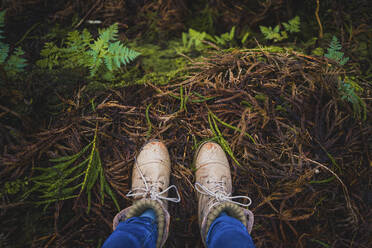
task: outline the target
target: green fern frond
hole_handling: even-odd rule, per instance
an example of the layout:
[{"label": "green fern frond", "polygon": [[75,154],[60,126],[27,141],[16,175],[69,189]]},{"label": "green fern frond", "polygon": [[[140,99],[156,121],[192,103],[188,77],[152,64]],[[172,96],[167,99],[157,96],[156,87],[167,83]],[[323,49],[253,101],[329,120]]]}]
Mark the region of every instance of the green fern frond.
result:
[{"label": "green fern frond", "polygon": [[286,35],[282,36],[280,32],[280,28],[278,24],[274,29],[271,27],[259,26],[261,33],[264,35],[265,39],[270,40],[274,40],[272,41],[276,42],[280,41],[286,38]]},{"label": "green fern frond", "polygon": [[274,28],[270,27],[260,26],[260,30],[266,40],[273,40],[274,42],[278,42],[284,40],[288,38],[288,36],[287,32],[292,33],[296,33],[300,31],[300,20],[299,16],[296,16],[296,17],[288,21],[288,23],[282,23],[282,26],[283,24],[285,30],[281,31],[280,29],[280,25],[276,25]]},{"label": "green fern frond", "polygon": [[119,24],[115,23],[106,29],[101,29],[99,30],[100,38],[106,43],[110,42],[108,41],[113,41],[117,40],[118,34],[118,25]]},{"label": "green fern frond", "polygon": [[207,33],[203,32],[202,33],[190,28],[189,31],[189,41],[187,47],[190,48],[191,48],[192,45],[195,45],[195,47],[199,47],[201,45],[205,38],[206,34]]},{"label": "green fern frond", "polygon": [[[354,114],[354,118],[359,119],[365,121],[367,117],[367,109],[366,104],[363,99],[358,96],[357,92],[363,91],[363,88],[359,86],[357,82],[353,80],[353,77],[346,76],[344,80],[339,79],[339,85],[338,90],[342,100],[351,104]],[[344,53],[341,52],[342,46],[335,35],[333,37],[326,54],[324,56],[329,59],[333,60],[342,66],[350,59],[348,57],[344,57]]]},{"label": "green fern frond", "polygon": [[104,62],[109,71],[112,71],[113,69],[113,67],[112,58],[107,56],[107,57],[104,58]]},{"label": "green fern frond", "polygon": [[114,79],[113,74],[109,73],[110,77],[107,77],[108,72],[114,72],[120,69],[120,67],[127,64],[140,55],[139,53],[124,46],[118,39],[118,24],[114,24],[107,28],[99,30],[99,35],[96,40],[94,40],[88,30],[84,29],[82,32],[74,31],[69,33],[66,40],[62,45],[62,47],[58,47],[51,43],[47,43],[41,53],[43,58],[36,63],[43,68],[47,68],[51,69],[56,67],[67,68],[74,68],[81,67],[89,69],[89,77],[94,77],[99,73],[100,76],[105,79]]},{"label": "green fern frond", "polygon": [[0,44],[0,64],[3,64],[3,67],[9,77],[14,77],[19,73],[24,71],[24,69],[27,65],[26,61],[28,61],[20,56],[24,56],[24,52],[21,48],[17,47],[14,52],[9,57],[9,55],[5,53],[10,50],[9,49],[8,45],[5,44],[3,47],[1,43]]},{"label": "green fern frond", "polygon": [[1,28],[5,26],[5,15],[6,11],[4,10],[2,11],[0,11],[0,28]]},{"label": "green fern frond", "polygon": [[296,33],[300,32],[300,18],[301,17],[297,16],[292,19],[288,21],[288,23],[283,22],[282,24],[287,32],[292,33]]},{"label": "green fern frond", "polygon": [[230,31],[230,32],[225,33],[220,35],[221,36],[214,36],[213,39],[210,39],[210,37],[206,37],[206,38],[219,45],[223,46],[230,45],[234,45],[231,43],[233,43],[235,35],[235,26],[233,26]]},{"label": "green fern frond", "polygon": [[200,51],[204,49],[205,49],[206,46],[202,42],[208,38],[209,40],[213,40],[213,37],[208,34],[205,32],[199,32],[191,28],[190,28],[188,32],[189,33],[183,33],[182,35],[182,39],[184,48],[189,49],[195,48],[196,50]]},{"label": "green fern frond", "polygon": [[93,38],[89,31],[86,29],[84,29],[81,34],[81,40],[82,40],[84,45],[86,46],[92,42],[93,40]]},{"label": "green fern frond", "polygon": [[[73,155],[52,159],[49,161],[56,163],[54,166],[46,168],[35,168],[36,172],[40,170],[41,174],[32,178],[32,181],[34,185],[28,194],[35,192],[39,192],[39,199],[38,204],[49,204],[56,201],[75,198],[80,196],[82,192],[86,192],[88,199],[88,206],[87,211],[89,214],[91,203],[91,193],[95,185],[98,183],[100,184],[100,200],[103,205],[105,192],[111,197],[116,207],[120,210],[117,200],[104,176],[104,172],[97,146],[97,127],[96,129],[93,140],[79,152]],[[87,157],[83,158],[88,151],[90,152]],[[75,162],[80,160],[80,163]]]},{"label": "green fern frond", "polygon": [[335,61],[341,65],[342,65],[346,64],[349,59],[348,57],[344,57],[344,53],[342,52],[341,51],[342,47],[338,40],[336,36],[333,36],[332,40],[326,54],[325,55],[327,58]]},{"label": "green fern frond", "polygon": [[89,33],[85,28],[81,34],[76,30],[68,33],[66,44],[66,52],[74,53],[78,52],[85,51],[89,48],[89,45],[93,39],[92,38],[90,33]]},{"label": "green fern frond", "polygon": [[2,11],[0,11],[0,39],[2,39],[5,37],[3,36],[2,35],[3,31],[2,29],[5,25],[5,15],[6,11],[4,10]]},{"label": "green fern frond", "polygon": [[[11,77],[15,77],[18,73],[23,72],[25,67],[27,66],[27,60],[21,57],[24,55],[24,51],[19,47],[15,48],[13,53],[11,54],[9,53],[10,49],[9,45],[0,41],[0,64],[4,69],[7,75]],[[1,35],[3,32],[2,28],[4,27],[5,12],[7,11],[3,10],[5,11],[0,11],[0,39],[1,39],[5,38]]]},{"label": "green fern frond", "polygon": [[341,97],[341,99],[350,103],[351,103],[353,109],[354,115],[355,118],[360,119],[364,121],[366,120],[367,111],[366,104],[357,94],[356,91],[361,91],[362,89],[357,83],[347,77],[345,80],[346,81],[340,80],[339,90]]},{"label": "green fern frond", "polygon": [[50,70],[58,66],[59,66],[60,63],[59,63],[61,55],[61,50],[52,42],[47,42],[46,44],[45,42],[44,48],[41,50],[40,55],[44,58],[36,62],[37,65],[42,68],[47,68]]},{"label": "green fern frond", "polygon": [[232,159],[238,166],[242,166],[236,158],[232,150],[231,149],[229,144],[223,136],[220,130],[219,130],[215,116],[210,110],[208,113],[208,120],[210,127],[211,130],[214,135],[214,137],[213,139],[217,141],[225,151]]},{"label": "green fern frond", "polygon": [[0,42],[0,64],[3,64],[8,56],[9,49],[9,45],[7,44],[3,44],[5,43]]},{"label": "green fern frond", "polygon": [[24,55],[24,51],[21,48],[17,47],[12,55],[11,55],[6,63],[5,68],[5,70],[10,72],[15,73],[23,71],[26,66],[26,59],[20,57]]}]

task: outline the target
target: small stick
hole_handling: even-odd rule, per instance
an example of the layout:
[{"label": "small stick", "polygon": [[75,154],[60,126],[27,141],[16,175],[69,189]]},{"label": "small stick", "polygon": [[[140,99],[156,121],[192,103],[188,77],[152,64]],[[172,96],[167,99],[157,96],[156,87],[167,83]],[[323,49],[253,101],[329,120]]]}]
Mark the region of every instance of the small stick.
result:
[{"label": "small stick", "polygon": [[322,39],[323,37],[323,29],[319,16],[319,10],[320,0],[316,0],[317,5],[315,13],[316,19],[318,23],[320,29],[319,30],[319,38]]}]

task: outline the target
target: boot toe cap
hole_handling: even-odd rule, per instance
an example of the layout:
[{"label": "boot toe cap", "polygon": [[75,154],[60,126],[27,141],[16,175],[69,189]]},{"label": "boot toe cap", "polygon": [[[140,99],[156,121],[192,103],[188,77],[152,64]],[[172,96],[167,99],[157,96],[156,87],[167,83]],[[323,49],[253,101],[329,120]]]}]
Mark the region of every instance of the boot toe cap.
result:
[{"label": "boot toe cap", "polygon": [[195,165],[197,169],[205,164],[209,164],[214,163],[224,165],[228,167],[229,167],[229,164],[225,153],[221,146],[214,142],[207,142],[200,147],[196,155],[195,160]]}]

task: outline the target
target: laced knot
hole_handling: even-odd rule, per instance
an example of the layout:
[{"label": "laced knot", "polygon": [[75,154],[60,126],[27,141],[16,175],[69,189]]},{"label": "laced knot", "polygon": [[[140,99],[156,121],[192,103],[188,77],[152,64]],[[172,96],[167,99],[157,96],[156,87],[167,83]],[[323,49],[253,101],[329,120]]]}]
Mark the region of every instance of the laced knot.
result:
[{"label": "laced knot", "polygon": [[[172,185],[163,190],[163,191],[159,192],[159,189],[161,185],[161,183],[157,181],[154,182],[146,179],[136,162],[135,164],[144,183],[145,187],[141,187],[135,188],[130,191],[125,195],[128,197],[134,197],[139,196],[145,198],[149,198],[152,200],[160,201],[161,200],[165,200],[177,203],[180,202],[180,196],[176,186]],[[173,188],[177,194],[177,198],[172,198],[164,196],[167,192],[171,190]]]},{"label": "laced knot", "polygon": [[[226,193],[226,189],[224,181],[212,181],[208,183],[212,184],[210,188],[208,188],[205,186],[199,183],[195,183],[195,189],[200,193],[204,195],[210,196],[216,199],[218,203],[224,202],[228,202],[236,204],[245,207],[247,207],[251,205],[252,201],[249,197],[245,196],[231,196],[231,194]],[[248,203],[245,204],[234,200],[235,199],[247,199]]]}]

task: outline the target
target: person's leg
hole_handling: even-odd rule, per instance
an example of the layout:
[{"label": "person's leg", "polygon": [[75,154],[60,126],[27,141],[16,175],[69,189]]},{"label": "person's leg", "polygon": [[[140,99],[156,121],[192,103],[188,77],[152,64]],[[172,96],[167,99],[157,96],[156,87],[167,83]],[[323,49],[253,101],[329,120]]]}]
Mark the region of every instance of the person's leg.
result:
[{"label": "person's leg", "polygon": [[[196,179],[195,188],[197,192],[198,202],[198,214],[201,236],[202,240],[206,247],[210,248],[227,247],[238,247],[254,247],[253,241],[249,234],[251,232],[254,220],[253,213],[244,207],[248,207],[252,202],[250,198],[246,196],[232,196],[232,185],[231,174],[228,159],[222,147],[216,143],[210,142],[206,142],[199,147],[195,155],[194,163],[196,168]],[[237,198],[245,201],[243,202],[236,202]]]},{"label": "person's leg", "polygon": [[147,209],[141,216],[137,217],[133,217],[124,221],[119,223],[119,224],[115,230],[107,239],[101,248],[151,248],[155,248],[158,234],[156,221],[156,217],[155,212],[151,209]]},{"label": "person's leg", "polygon": [[[168,151],[164,144],[159,141],[154,140],[144,145],[136,158],[132,174],[132,182],[131,189],[126,196],[133,197],[134,201],[132,205],[122,210],[114,217],[113,224],[113,232],[105,242],[103,247],[107,248],[128,247],[162,247],[165,243],[168,236],[170,220],[170,216],[167,210],[168,205],[167,201],[179,202],[180,198],[177,189],[174,185],[169,186],[171,164]],[[171,188],[176,191],[178,198],[168,198],[168,192]]]},{"label": "person's leg", "polygon": [[212,223],[207,235],[206,242],[208,248],[253,248],[255,247],[252,239],[243,223],[237,219],[230,216],[225,213],[227,212],[222,212]]}]

